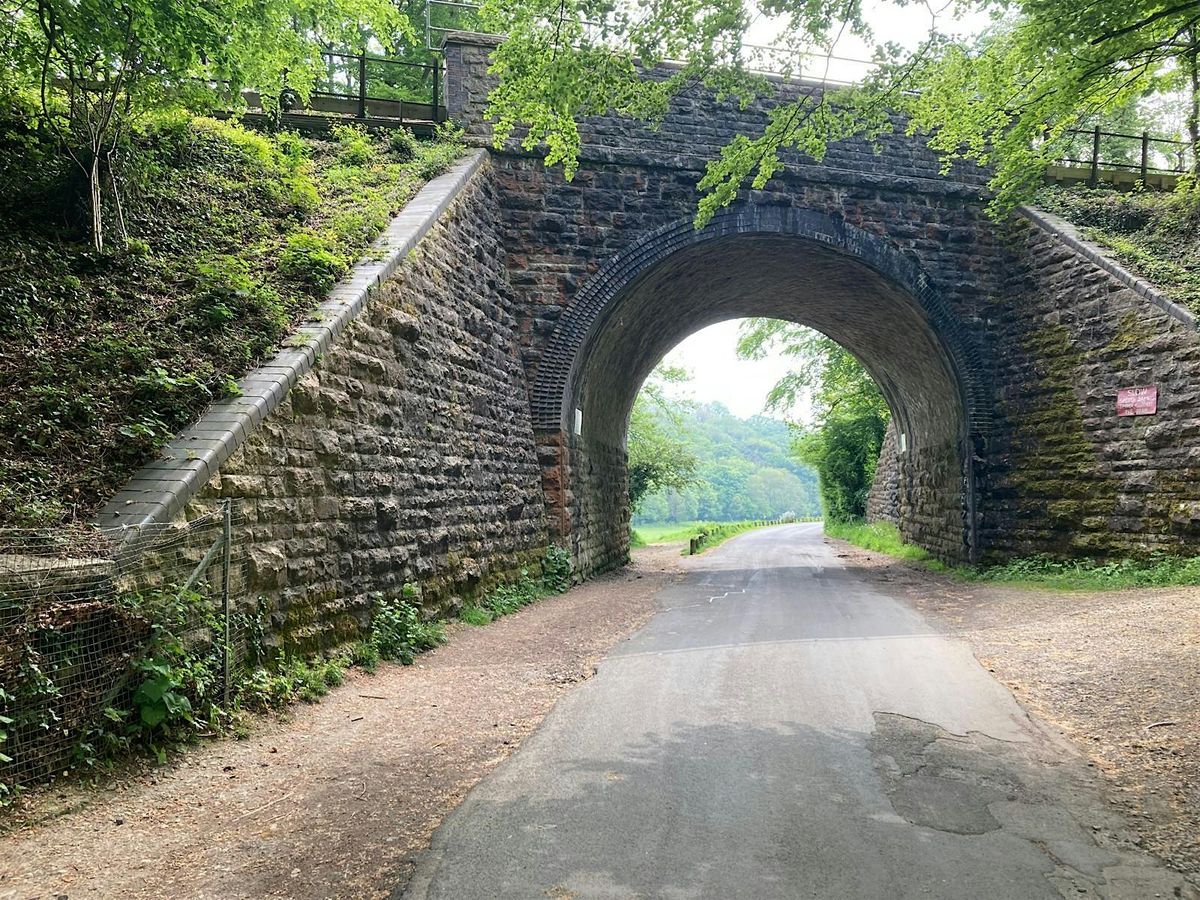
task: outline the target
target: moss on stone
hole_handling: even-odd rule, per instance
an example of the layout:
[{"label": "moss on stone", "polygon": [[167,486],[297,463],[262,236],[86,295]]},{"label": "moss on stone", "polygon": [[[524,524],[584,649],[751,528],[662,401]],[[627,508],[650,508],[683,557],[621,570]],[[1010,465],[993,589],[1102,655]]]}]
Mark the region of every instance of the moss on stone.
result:
[{"label": "moss on stone", "polygon": [[1031,408],[1013,410],[1014,444],[1024,462],[1009,477],[1029,515],[1045,516],[1052,522],[1057,540],[1046,541],[1064,553],[1103,553],[1109,549],[1110,538],[1107,524],[1116,507],[1117,483],[1103,473],[1095,450],[1086,435],[1080,401],[1075,389],[1082,381],[1083,353],[1073,346],[1066,326],[1041,322],[1027,334],[1022,343],[1031,362],[1036,384],[1030,386]]},{"label": "moss on stone", "polygon": [[1112,339],[1107,343],[1107,350],[1122,352],[1133,350],[1148,345],[1158,334],[1145,317],[1139,315],[1134,311],[1130,311],[1123,316]]}]

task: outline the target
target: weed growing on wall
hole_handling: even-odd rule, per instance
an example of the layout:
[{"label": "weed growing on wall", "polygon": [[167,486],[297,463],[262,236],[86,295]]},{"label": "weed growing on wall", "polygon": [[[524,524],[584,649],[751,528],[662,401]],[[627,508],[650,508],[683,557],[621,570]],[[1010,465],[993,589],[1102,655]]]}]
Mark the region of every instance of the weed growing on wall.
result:
[{"label": "weed growing on wall", "polygon": [[[19,733],[27,764],[42,750],[29,734],[45,734],[45,777],[108,769],[131,754],[146,753],[163,763],[170,753],[202,737],[247,733],[247,713],[280,709],[295,702],[315,702],[340,683],[351,665],[373,673],[383,659],[411,665],[417,655],[446,642],[445,623],[422,616],[419,585],[406,583],[399,596],[380,602],[366,638],[317,659],[284,653],[268,661],[265,607],[234,614],[230,624],[245,645],[243,664],[232,667],[229,704],[225,702],[223,643],[224,621],[209,597],[168,584],[152,590],[126,593],[117,598],[113,620],[139,650],[134,656],[118,654],[102,663],[126,667],[129,673],[98,718],[65,705],[63,686],[85,662],[58,645],[66,640],[81,655],[84,644],[54,629],[35,629],[26,634],[28,646],[16,648],[22,667],[13,684],[0,684],[0,805],[10,802],[16,794],[3,768],[14,761],[5,751]],[[482,625],[568,587],[572,578],[569,552],[552,547],[543,559],[540,578],[525,570],[517,581],[493,589],[479,604],[463,609],[462,620]],[[77,735],[65,766],[61,761],[61,736]]]},{"label": "weed growing on wall", "polygon": [[[314,702],[343,681],[344,671],[352,665],[374,672],[382,657],[410,663],[414,655],[443,641],[442,623],[421,622],[413,607],[400,603],[383,610],[378,625],[369,638],[319,659],[286,654],[266,663],[264,610],[237,613],[229,623],[246,647],[244,662],[231,666],[228,704],[225,695],[224,622],[216,604],[194,591],[166,585],[155,589],[121,594],[114,599],[111,614],[94,620],[105,622],[102,633],[93,627],[84,638],[77,628],[48,627],[35,618],[29,627],[12,631],[22,645],[8,648],[19,663],[18,676],[0,687],[0,806],[16,797],[15,783],[28,783],[65,774],[101,771],[132,755],[146,754],[164,763],[169,753],[203,737],[246,732],[246,713],[280,709],[295,702]],[[80,678],[110,673],[115,687],[101,708],[94,693],[80,689]],[[21,747],[20,760],[4,752],[7,745]],[[84,604],[80,610],[86,614],[95,604]]]},{"label": "weed growing on wall", "polygon": [[533,577],[528,569],[522,570],[521,575],[516,581],[493,588],[479,602],[465,606],[459,614],[461,620],[472,625],[485,625],[499,617],[510,614],[546,596],[563,592],[570,587],[572,579],[572,566],[570,552],[565,548],[552,546],[547,548],[541,563],[542,575],[537,578]]},{"label": "weed growing on wall", "polygon": [[551,546],[546,549],[542,564],[542,582],[546,589],[553,593],[561,593],[570,587],[572,579],[572,564],[570,551],[566,547]]},{"label": "weed growing on wall", "polygon": [[377,607],[372,620],[372,631],[369,641],[382,659],[396,661],[406,665],[411,664],[417,654],[433,648],[445,642],[444,625],[440,621],[424,619],[416,603],[419,593],[416,585],[406,584],[399,599],[385,600]]}]

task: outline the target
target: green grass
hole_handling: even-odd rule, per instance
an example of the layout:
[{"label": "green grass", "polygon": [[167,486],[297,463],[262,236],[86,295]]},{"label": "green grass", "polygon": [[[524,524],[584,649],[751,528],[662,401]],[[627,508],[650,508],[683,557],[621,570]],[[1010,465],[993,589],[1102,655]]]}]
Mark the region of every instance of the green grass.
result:
[{"label": "green grass", "polygon": [[494,620],[494,615],[489,611],[477,605],[467,605],[462,608],[459,614],[460,620],[472,626],[483,626],[488,624]]},{"label": "green grass", "polygon": [[824,530],[827,536],[841,539],[860,547],[902,559],[924,563],[934,562],[937,566],[941,566],[926,550],[903,541],[896,526],[885,522],[865,523],[842,523],[826,522]]},{"label": "green grass", "polygon": [[692,522],[638,525],[633,532],[639,542],[638,546],[686,541],[697,535],[699,531],[706,523],[698,521]]},{"label": "green grass", "polygon": [[922,548],[904,542],[895,526],[887,523],[826,523],[826,534],[870,550],[916,563],[935,571],[946,571],[963,580],[1067,591],[1100,591],[1132,588],[1200,585],[1200,557],[1187,558],[1159,555],[1140,560],[1126,559],[1111,561],[1079,560],[1060,560],[1045,556],[1021,558],[1003,564],[973,568],[965,567],[948,568]]},{"label": "green grass", "polygon": [[[750,530],[780,523],[775,521],[759,520],[748,520],[737,522],[716,523],[710,522],[691,522],[643,525],[635,527],[631,533],[631,547],[640,547],[652,544],[689,543],[694,537],[700,540],[699,552],[715,547],[732,537]],[[795,520],[799,521],[816,521],[814,520]]]},{"label": "green grass", "polygon": [[1085,560],[1059,560],[1040,556],[1014,560],[1008,563],[964,572],[964,576],[974,580],[1073,591],[1097,591],[1133,588],[1200,585],[1200,557],[1186,558],[1170,556],[1156,556],[1143,560],[1126,559],[1104,562]]},{"label": "green grass", "polygon": [[235,380],[273,354],[418,189],[462,153],[455,137],[424,143],[369,135],[355,128],[336,128],[329,139],[307,139],[290,133],[260,134],[226,121],[176,116],[144,123],[118,155],[127,241],[118,235],[116,207],[109,208],[106,251],[94,252],[80,212],[80,178],[51,140],[12,121],[0,125],[0,273],[0,341],[5,351],[0,373],[0,526],[49,526],[90,517],[134,472],[215,399],[236,393]]},{"label": "green grass", "polygon": [[498,618],[515,612],[545,597],[566,591],[573,584],[570,552],[561,547],[549,546],[542,557],[540,577],[534,577],[527,568],[522,570],[519,579],[496,585],[479,599],[463,607],[457,615],[460,620],[472,626],[486,625]]}]

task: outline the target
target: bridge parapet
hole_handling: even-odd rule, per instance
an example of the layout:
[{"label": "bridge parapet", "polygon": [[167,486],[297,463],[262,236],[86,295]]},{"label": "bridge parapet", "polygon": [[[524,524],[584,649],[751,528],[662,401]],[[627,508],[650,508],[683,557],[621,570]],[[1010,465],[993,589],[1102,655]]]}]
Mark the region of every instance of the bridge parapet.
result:
[{"label": "bridge parapet", "polygon": [[[773,93],[758,98],[743,110],[734,99],[718,102],[710,92],[699,87],[676,96],[662,122],[654,126],[641,121],[614,115],[588,118],[580,122],[582,164],[629,166],[700,172],[736,134],[754,134],[762,130],[772,109],[802,93],[819,94],[821,86],[812,82],[770,78]],[[985,189],[988,173],[971,164],[959,163],[943,174],[941,162],[920,137],[906,136],[902,119],[894,117],[894,133],[882,136],[876,144],[859,138],[833,144],[820,163],[791,152],[783,157],[789,168],[811,181],[884,187],[903,184],[905,190],[947,195],[979,196]],[[488,72],[490,54],[500,41],[495,35],[455,32],[447,36],[444,45],[446,68],[446,104],[449,117],[465,128],[473,143],[491,147],[491,128],[486,119],[487,95],[496,82]],[[514,139],[501,152],[519,156],[536,155],[522,149]],[[651,77],[666,76],[666,68],[649,73]]]}]

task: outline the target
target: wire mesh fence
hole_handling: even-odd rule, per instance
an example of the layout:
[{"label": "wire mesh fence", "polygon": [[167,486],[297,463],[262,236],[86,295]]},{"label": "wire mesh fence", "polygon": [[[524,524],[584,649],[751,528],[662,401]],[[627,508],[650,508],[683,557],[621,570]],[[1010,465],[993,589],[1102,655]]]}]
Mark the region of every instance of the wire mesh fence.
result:
[{"label": "wire mesh fence", "polygon": [[237,512],[228,503],[188,522],[115,531],[81,528],[0,531],[0,798],[19,787],[50,779],[95,760],[114,744],[129,744],[200,710],[228,707],[231,686],[257,648],[246,613],[248,590],[244,550],[234,544]]}]

